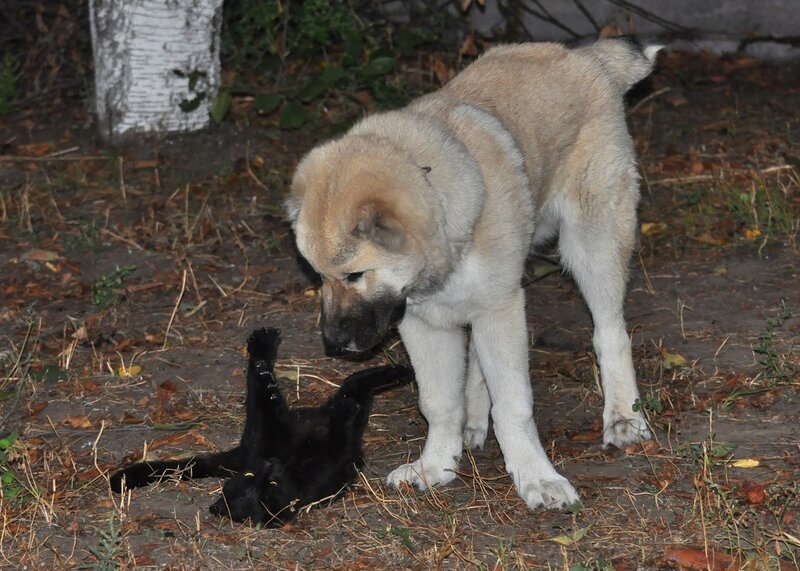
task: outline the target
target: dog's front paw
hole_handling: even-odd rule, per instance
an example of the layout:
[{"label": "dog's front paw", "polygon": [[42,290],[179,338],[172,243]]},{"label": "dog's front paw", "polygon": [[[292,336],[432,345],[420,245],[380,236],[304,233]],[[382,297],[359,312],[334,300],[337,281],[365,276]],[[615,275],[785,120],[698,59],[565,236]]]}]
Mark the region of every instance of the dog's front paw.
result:
[{"label": "dog's front paw", "polygon": [[515,478],[519,494],[529,507],[534,510],[539,508],[552,509],[558,509],[569,508],[580,504],[580,497],[568,480],[555,472],[554,474],[546,477],[525,477]]},{"label": "dog's front paw", "polygon": [[486,425],[474,426],[466,425],[463,431],[463,445],[466,450],[474,450],[483,448],[487,436],[488,428],[488,421]]},{"label": "dog's front paw", "polygon": [[421,458],[414,462],[401,465],[389,474],[386,481],[388,485],[396,488],[405,483],[410,485],[421,491],[423,491],[433,486],[447,484],[456,478],[455,467],[455,462],[449,465],[441,464],[433,462],[426,462],[424,465]]},{"label": "dog's front paw", "polygon": [[605,422],[604,430],[603,445],[606,448],[611,445],[621,448],[629,444],[645,440],[650,439],[652,436],[646,421],[640,414],[631,414],[627,416],[618,415]]}]

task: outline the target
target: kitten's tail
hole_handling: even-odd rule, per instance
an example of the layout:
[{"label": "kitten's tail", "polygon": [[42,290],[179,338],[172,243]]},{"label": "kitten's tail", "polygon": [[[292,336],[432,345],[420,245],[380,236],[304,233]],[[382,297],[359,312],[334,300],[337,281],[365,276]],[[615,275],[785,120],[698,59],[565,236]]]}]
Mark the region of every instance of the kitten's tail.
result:
[{"label": "kitten's tail", "polygon": [[383,390],[406,383],[410,380],[412,372],[409,368],[402,366],[394,366],[389,365],[371,368],[356,372],[345,379],[338,392],[337,397],[353,398],[360,402],[364,402],[372,395]]},{"label": "kitten's tail", "polygon": [[177,478],[185,480],[209,477],[228,477],[241,470],[241,453],[238,447],[231,450],[216,454],[197,456],[179,460],[139,462],[130,465],[114,473],[109,479],[111,488],[115,493],[121,493],[124,485],[128,489],[142,487],[167,478]]}]

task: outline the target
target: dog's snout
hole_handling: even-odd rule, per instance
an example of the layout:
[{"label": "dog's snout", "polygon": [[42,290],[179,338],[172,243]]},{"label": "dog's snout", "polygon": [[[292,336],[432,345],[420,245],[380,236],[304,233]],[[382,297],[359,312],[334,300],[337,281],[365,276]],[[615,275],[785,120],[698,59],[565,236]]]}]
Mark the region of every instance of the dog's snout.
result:
[{"label": "dog's snout", "polygon": [[356,323],[354,319],[347,317],[335,320],[326,320],[322,327],[323,339],[325,346],[333,350],[340,350],[346,347],[353,341],[356,331]]}]

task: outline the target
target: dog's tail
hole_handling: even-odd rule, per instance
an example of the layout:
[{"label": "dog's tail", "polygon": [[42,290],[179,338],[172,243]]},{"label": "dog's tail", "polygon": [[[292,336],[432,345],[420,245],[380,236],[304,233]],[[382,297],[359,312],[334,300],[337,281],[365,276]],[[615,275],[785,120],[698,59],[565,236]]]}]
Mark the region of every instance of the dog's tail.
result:
[{"label": "dog's tail", "polygon": [[665,47],[661,45],[652,45],[644,46],[635,38],[631,36],[621,36],[600,40],[586,48],[598,59],[608,71],[614,81],[620,88],[623,93],[628,91],[631,87],[648,76],[653,69],[658,52]]}]

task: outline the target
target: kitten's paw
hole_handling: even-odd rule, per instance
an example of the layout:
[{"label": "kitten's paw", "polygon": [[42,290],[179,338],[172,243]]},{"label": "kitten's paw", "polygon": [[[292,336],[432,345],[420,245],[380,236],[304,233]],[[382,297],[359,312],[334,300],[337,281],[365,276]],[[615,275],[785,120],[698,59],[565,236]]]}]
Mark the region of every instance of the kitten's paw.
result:
[{"label": "kitten's paw", "polygon": [[615,416],[605,423],[604,429],[603,446],[607,447],[611,445],[621,448],[629,444],[645,440],[650,439],[652,436],[646,421],[639,413],[631,413],[627,416],[619,415]]},{"label": "kitten's paw", "polygon": [[463,431],[463,444],[465,449],[469,450],[482,449],[487,438],[488,426],[466,426]]},{"label": "kitten's paw", "polygon": [[280,343],[280,330],[273,328],[262,328],[252,332],[248,340],[248,352],[251,358],[258,360],[265,360],[274,363],[277,355],[277,350]]},{"label": "kitten's paw", "polygon": [[569,508],[580,504],[580,498],[578,494],[566,478],[555,473],[544,477],[538,477],[534,475],[524,475],[519,478],[514,478],[519,494],[532,511],[540,508],[551,509],[558,509]]},{"label": "kitten's paw", "polygon": [[440,465],[433,463],[426,463],[424,466],[420,458],[414,462],[401,465],[389,474],[386,481],[388,485],[396,488],[405,483],[410,485],[421,491],[424,491],[433,486],[446,484],[452,481],[456,478],[455,469],[455,461],[450,465]]}]

